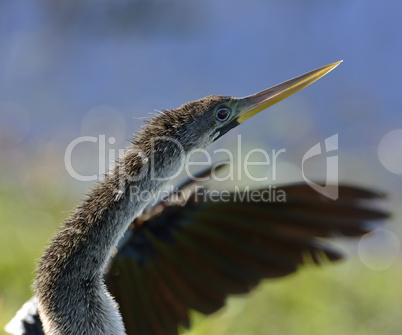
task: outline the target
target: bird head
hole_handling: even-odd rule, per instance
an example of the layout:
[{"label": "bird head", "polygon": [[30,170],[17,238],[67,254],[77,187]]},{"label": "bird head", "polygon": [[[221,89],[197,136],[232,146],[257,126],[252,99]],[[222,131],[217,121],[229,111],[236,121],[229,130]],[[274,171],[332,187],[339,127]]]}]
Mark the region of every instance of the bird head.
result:
[{"label": "bird head", "polygon": [[[213,95],[187,103],[175,109],[167,110],[148,120],[147,124],[137,138],[136,143],[148,153],[152,152],[175,155],[179,146],[185,154],[195,149],[205,149],[230,130],[236,127],[254,115],[297,92],[319,79],[339,65],[340,61],[317,69],[252,95],[241,98],[217,95]],[[149,145],[152,140],[153,146]]]}]

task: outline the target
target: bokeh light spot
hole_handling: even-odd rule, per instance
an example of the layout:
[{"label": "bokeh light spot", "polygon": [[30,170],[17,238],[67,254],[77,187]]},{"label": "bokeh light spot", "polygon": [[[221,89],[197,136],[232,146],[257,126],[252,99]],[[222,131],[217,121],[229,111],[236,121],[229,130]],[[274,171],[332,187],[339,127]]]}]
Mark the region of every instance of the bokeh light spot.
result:
[{"label": "bokeh light spot", "polygon": [[397,174],[402,174],[402,129],[396,129],[387,133],[380,141],[378,148],[378,156],[380,161],[385,168],[391,172]]},{"label": "bokeh light spot", "polygon": [[365,235],[360,239],[358,248],[359,256],[364,265],[373,270],[382,271],[380,270],[385,270],[392,266],[399,252],[400,244],[398,237],[392,232],[382,228],[378,228]]},{"label": "bokeh light spot", "polygon": [[101,105],[93,108],[86,113],[82,121],[81,128],[81,135],[86,136],[93,136],[97,137],[100,135],[106,135],[106,138],[113,137],[114,139],[114,143],[125,143],[126,139],[126,121],[123,115],[116,108],[109,106]]}]

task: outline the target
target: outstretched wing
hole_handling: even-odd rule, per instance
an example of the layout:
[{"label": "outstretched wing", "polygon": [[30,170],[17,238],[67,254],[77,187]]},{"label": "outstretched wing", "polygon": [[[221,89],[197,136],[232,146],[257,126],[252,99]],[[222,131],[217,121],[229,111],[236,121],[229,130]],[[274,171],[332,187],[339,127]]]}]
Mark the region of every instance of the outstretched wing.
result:
[{"label": "outstretched wing", "polygon": [[335,201],[329,200],[302,183],[279,188],[254,190],[248,193],[211,193],[207,190],[193,194],[186,203],[161,204],[135,221],[133,227],[114,260],[106,281],[108,288],[119,304],[128,335],[140,335],[151,334],[166,335],[177,334],[178,325],[189,326],[188,310],[192,309],[209,314],[222,307],[228,294],[249,292],[261,279],[284,276],[296,271],[299,265],[307,263],[321,264],[323,260],[335,261],[342,258],[341,254],[329,246],[321,239],[336,235],[345,236],[359,236],[371,230],[367,222],[385,219],[389,214],[367,206],[367,201],[382,198],[380,194],[358,188],[346,186],[339,186],[339,199]]},{"label": "outstretched wing", "polygon": [[[118,302],[128,335],[176,335],[178,325],[189,326],[189,308],[208,314],[222,307],[228,294],[247,292],[262,279],[283,276],[296,271],[299,265],[307,263],[321,264],[324,259],[335,261],[342,257],[338,252],[324,243],[322,239],[336,235],[345,236],[359,236],[371,230],[367,222],[385,219],[388,214],[375,208],[368,207],[369,202],[383,197],[381,194],[349,186],[339,186],[339,199],[335,201],[329,200],[302,183],[274,189],[263,189],[237,193],[217,193],[206,190],[193,194],[187,202],[178,201],[162,202],[136,219],[124,238],[106,276],[107,287]],[[30,299],[5,329],[12,334],[31,335],[43,334],[34,299]],[[185,188],[193,186],[194,182],[186,182],[180,187]],[[206,170],[201,175],[210,172]]]}]

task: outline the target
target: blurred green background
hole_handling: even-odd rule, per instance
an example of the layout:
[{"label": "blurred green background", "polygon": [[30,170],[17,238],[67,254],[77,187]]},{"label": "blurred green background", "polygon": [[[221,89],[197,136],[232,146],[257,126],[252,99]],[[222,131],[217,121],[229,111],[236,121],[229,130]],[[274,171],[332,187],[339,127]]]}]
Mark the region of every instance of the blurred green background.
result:
[{"label": "blurred green background", "polygon": [[[30,296],[35,265],[45,246],[59,225],[92,182],[77,181],[66,170],[64,156],[68,144],[79,136],[106,136],[106,161],[99,163],[98,143],[82,143],[73,151],[72,166],[81,175],[93,175],[104,169],[143,122],[139,118],[149,116],[156,110],[176,107],[185,102],[211,94],[245,96],[313,69],[341,59],[345,60],[337,69],[314,85],[250,120],[220,141],[214,148],[233,146],[238,134],[242,134],[244,148],[287,149],[279,162],[276,182],[301,180],[301,158],[309,148],[335,134],[339,136],[339,180],[367,187],[379,188],[389,194],[387,206],[393,213],[392,221],[370,237],[341,244],[351,258],[347,262],[322,269],[308,268],[286,279],[264,282],[250,296],[230,298],[227,308],[206,319],[194,314],[195,326],[190,334],[399,334],[402,327],[400,315],[402,305],[400,240],[402,236],[401,222],[402,126],[401,99],[402,69],[399,64],[402,52],[401,4],[396,1],[353,0],[333,2],[318,0],[247,1],[195,0],[70,0],[0,1],[0,330]],[[325,178],[325,157],[318,157],[308,167],[308,178]]]}]

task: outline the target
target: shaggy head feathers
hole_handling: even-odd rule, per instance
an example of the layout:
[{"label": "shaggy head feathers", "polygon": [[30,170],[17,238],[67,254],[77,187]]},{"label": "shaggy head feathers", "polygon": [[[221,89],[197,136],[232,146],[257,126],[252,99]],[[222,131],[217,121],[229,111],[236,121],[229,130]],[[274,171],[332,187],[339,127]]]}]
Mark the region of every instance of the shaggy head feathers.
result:
[{"label": "shaggy head feathers", "polygon": [[214,107],[219,104],[230,99],[230,97],[217,95],[210,96],[184,104],[178,108],[166,110],[155,116],[147,120],[146,123],[132,141],[135,146],[138,146],[149,154],[151,140],[156,138],[167,137],[171,139],[179,141],[185,150],[190,150],[195,147],[199,148],[204,146],[202,142],[209,139],[209,135],[216,129],[213,113]]}]

